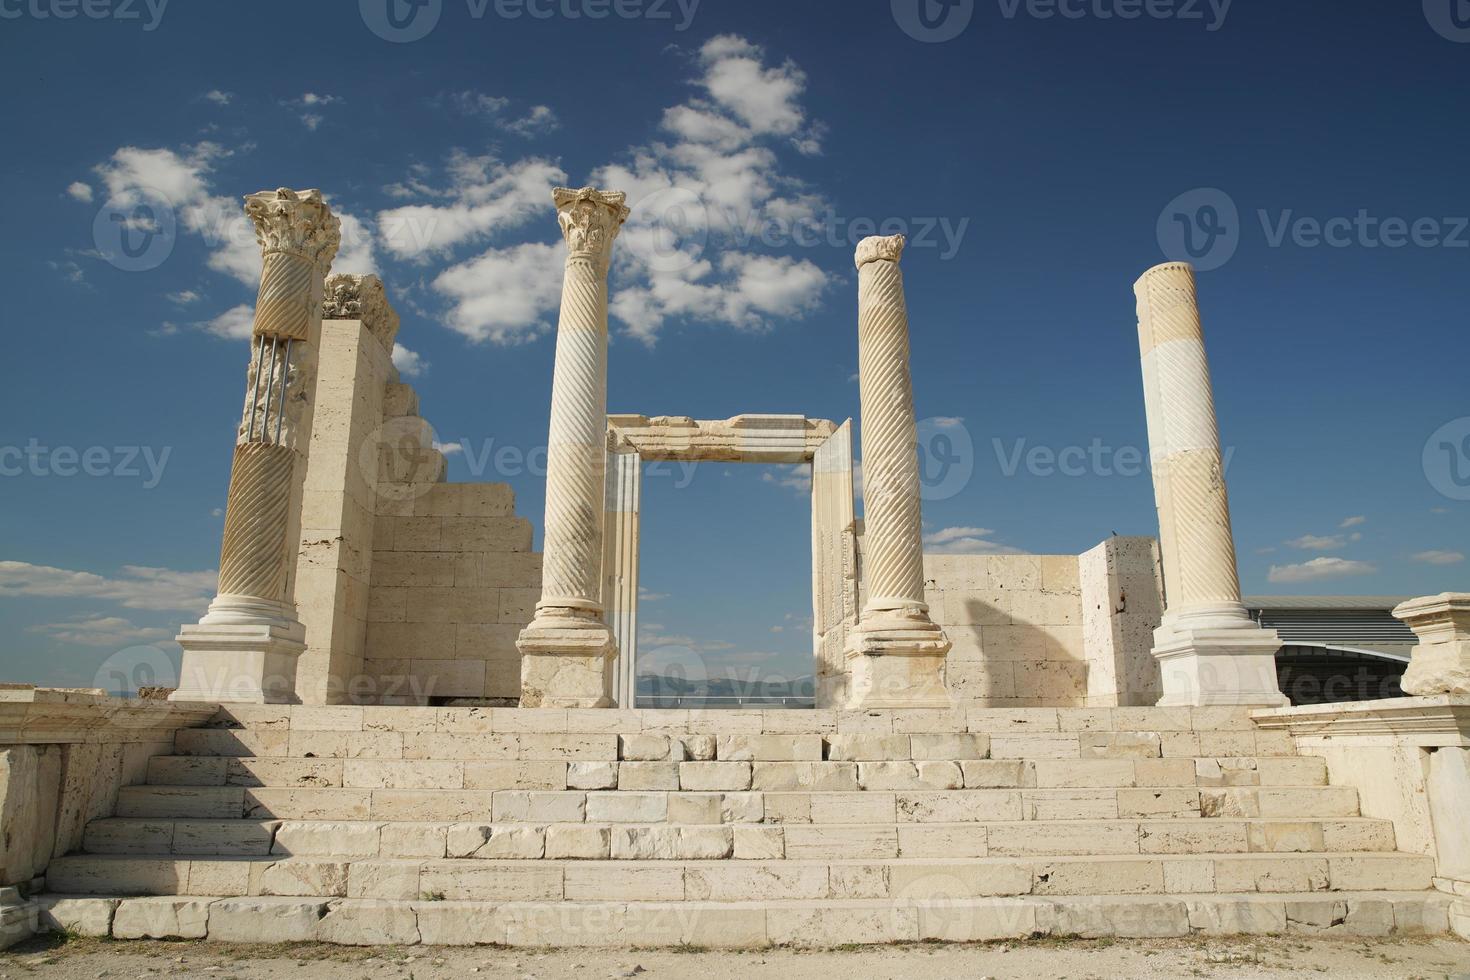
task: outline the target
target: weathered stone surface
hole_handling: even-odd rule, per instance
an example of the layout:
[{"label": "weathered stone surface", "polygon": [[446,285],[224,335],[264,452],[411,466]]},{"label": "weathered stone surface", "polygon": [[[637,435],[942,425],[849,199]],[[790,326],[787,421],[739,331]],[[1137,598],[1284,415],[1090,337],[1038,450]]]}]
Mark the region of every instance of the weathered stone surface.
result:
[{"label": "weathered stone surface", "polygon": [[113,921],[112,936],[118,939],[203,939],[207,934],[211,899],[190,899],[167,897],[149,897],[123,900],[117,907]]}]

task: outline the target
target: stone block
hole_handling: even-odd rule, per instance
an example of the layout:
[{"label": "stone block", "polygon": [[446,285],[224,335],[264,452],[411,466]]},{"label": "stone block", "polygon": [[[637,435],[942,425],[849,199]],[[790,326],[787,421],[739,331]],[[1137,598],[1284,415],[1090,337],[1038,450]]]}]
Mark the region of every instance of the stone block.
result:
[{"label": "stone block", "polygon": [[317,940],[317,926],[327,907],[326,901],[292,898],[234,898],[217,901],[209,906],[208,935],[213,941],[255,944],[274,944],[292,942],[308,942]]},{"label": "stone block", "polygon": [[585,814],[587,823],[634,823],[641,824],[661,822],[666,819],[668,811],[667,796],[662,793],[619,793],[589,793],[586,798]]},{"label": "stone block", "polygon": [[578,762],[567,763],[567,788],[574,790],[609,790],[617,788],[619,764],[615,762]]},{"label": "stone block", "polygon": [[325,914],[318,924],[318,940],[327,943],[358,946],[405,945],[418,943],[420,939],[417,917],[412,906],[408,902],[359,900],[355,901],[329,903]]},{"label": "stone block", "polygon": [[678,788],[688,791],[707,792],[717,792],[722,791],[741,792],[750,790],[752,783],[752,762],[683,762],[678,769]]},{"label": "stone block", "polygon": [[40,908],[40,924],[45,928],[55,931],[62,931],[89,938],[107,938],[110,934],[114,914],[120,901],[113,898],[89,898],[43,895],[37,900]]},{"label": "stone block", "polygon": [[621,791],[676,791],[680,789],[680,762],[625,762],[619,763],[618,784],[617,788]]},{"label": "stone block", "polygon": [[503,859],[541,859],[545,851],[545,833],[542,828],[533,826],[480,824],[454,824],[447,829],[446,856],[450,858]]},{"label": "stone block", "polygon": [[752,789],[771,792],[794,791],[856,791],[860,789],[857,764],[853,763],[765,762],[755,762],[752,766]]},{"label": "stone block", "polygon": [[546,859],[605,860],[611,857],[611,833],[609,827],[583,824],[559,824],[547,827],[545,831],[545,855]]},{"label": "stone block", "polygon": [[917,760],[950,761],[985,759],[989,753],[989,737],[982,734],[966,734],[956,733],[926,734],[920,733],[911,736],[912,759]]},{"label": "stone block", "polygon": [[819,762],[823,757],[823,738],[818,735],[723,735],[717,737],[717,758],[721,761],[796,762],[806,761]]},{"label": "stone block", "polygon": [[911,735],[846,735],[840,734],[827,737],[827,760],[832,761],[861,762],[911,759]]},{"label": "stone block", "polygon": [[785,858],[785,846],[784,829],[780,827],[737,825],[733,827],[733,858],[740,860],[781,860]]}]

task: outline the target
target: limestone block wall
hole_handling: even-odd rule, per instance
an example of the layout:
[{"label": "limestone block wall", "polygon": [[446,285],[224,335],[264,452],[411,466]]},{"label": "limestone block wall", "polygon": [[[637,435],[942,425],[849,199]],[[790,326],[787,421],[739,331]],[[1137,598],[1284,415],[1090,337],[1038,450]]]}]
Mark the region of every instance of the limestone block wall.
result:
[{"label": "limestone block wall", "polygon": [[970,706],[1011,707],[1074,707],[1086,705],[1088,672],[1083,646],[1079,559],[1075,556],[1000,555],[930,555],[925,558],[926,595],[933,617],[942,625],[953,643],[947,662],[947,685],[958,703]]},{"label": "limestone block wall", "polygon": [[372,538],[371,577],[367,603],[363,670],[373,695],[365,701],[387,704],[435,704],[458,699],[488,699],[514,704],[520,692],[520,655],[514,643],[519,632],[531,620],[540,595],[541,555],[531,551],[532,524],[515,514],[513,491],[504,483],[444,483],[445,459],[433,446],[431,429],[418,415],[417,397],[408,385],[389,384],[384,407],[384,430],[393,434],[383,442],[379,456],[377,511]]}]

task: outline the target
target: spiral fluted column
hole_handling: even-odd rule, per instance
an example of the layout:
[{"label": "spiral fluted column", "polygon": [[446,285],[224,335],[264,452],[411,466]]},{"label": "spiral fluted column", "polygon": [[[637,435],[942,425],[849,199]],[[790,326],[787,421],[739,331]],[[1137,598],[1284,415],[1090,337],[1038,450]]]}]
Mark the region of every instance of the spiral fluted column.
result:
[{"label": "spiral fluted column", "polygon": [[264,261],[255,311],[244,409],[235,446],[222,541],[218,593],[198,625],[184,626],[178,639],[185,652],[175,699],[267,703],[295,701],[295,666],[304,645],[304,630],[295,613],[294,576],[300,533],[302,490],[313,415],[312,404],[325,277],[340,244],[340,223],[318,191],[281,189],[253,194],[245,199],[245,212],[253,223]]},{"label": "spiral fluted column", "polygon": [[902,236],[864,238],[854,256],[859,273],[859,365],[865,542],[862,570],[868,594],[857,628],[849,637],[846,653],[849,666],[848,708],[947,707],[951,701],[944,682],[945,657],[951,642],[930,618],[924,592],[921,508],[917,437],[909,359],[908,319],[899,262],[905,242]]},{"label": "spiral fluted column", "polygon": [[568,246],[556,347],[548,448],[542,592],[534,620],[522,631],[517,643],[522,655],[522,707],[603,707],[611,704],[611,660],[618,655],[615,640],[605,621],[601,599],[606,456],[607,280],[613,242],[629,213],[623,194],[587,188],[554,191],[558,219]]},{"label": "spiral fluted column", "polygon": [[1162,672],[1163,705],[1246,704],[1285,704],[1276,679],[1275,658],[1280,638],[1252,621],[1242,604],[1219,435],[1192,268],[1186,263],[1167,263],[1147,271],[1135,285],[1146,410],[1167,606],[1153,648]]}]

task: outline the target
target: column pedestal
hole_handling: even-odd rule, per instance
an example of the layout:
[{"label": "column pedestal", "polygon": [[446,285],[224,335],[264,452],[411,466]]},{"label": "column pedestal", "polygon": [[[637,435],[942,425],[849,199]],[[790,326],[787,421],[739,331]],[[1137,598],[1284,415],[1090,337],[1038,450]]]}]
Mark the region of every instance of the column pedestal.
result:
[{"label": "column pedestal", "polygon": [[296,692],[297,663],[305,648],[305,628],[299,623],[281,626],[254,624],[183,624],[176,639],[184,653],[178,688],[169,699],[184,701],[272,704],[300,704]]},{"label": "column pedestal", "polygon": [[850,634],[845,653],[849,673],[848,706],[865,709],[928,708],[946,709],[952,707],[952,700],[944,681],[946,659],[951,643],[940,627],[929,620],[927,613],[911,616],[893,614],[864,618],[860,629]]},{"label": "column pedestal", "polygon": [[1393,609],[1393,615],[1406,623],[1415,633],[1419,641],[1411,653],[1411,661],[1402,678],[1401,687],[1406,694],[1417,696],[1447,695],[1470,696],[1470,593],[1444,593],[1438,595],[1412,599]]}]

